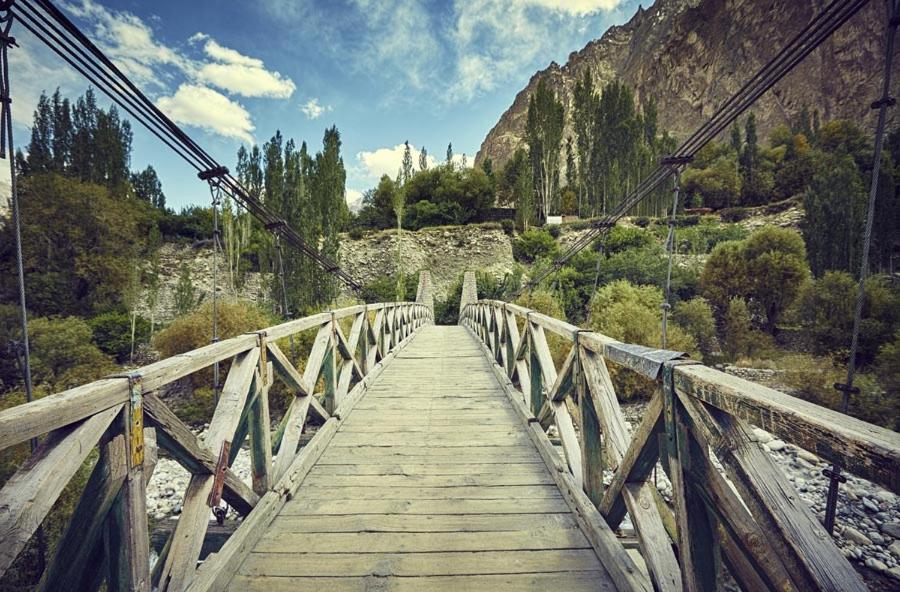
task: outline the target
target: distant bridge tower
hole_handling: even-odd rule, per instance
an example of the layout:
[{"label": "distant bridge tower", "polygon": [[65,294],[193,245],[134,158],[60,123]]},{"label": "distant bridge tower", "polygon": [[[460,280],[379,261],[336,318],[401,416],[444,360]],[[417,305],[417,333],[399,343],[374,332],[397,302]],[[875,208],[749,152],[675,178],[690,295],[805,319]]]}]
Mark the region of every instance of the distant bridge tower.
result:
[{"label": "distant bridge tower", "polygon": [[468,304],[475,303],[478,299],[476,279],[475,272],[471,271],[467,271],[464,273],[460,305],[460,321],[462,317],[462,311]]},{"label": "distant bridge tower", "polygon": [[416,303],[424,304],[431,310],[432,316],[434,313],[433,283],[430,271],[426,270],[419,271],[419,279],[416,297]]}]

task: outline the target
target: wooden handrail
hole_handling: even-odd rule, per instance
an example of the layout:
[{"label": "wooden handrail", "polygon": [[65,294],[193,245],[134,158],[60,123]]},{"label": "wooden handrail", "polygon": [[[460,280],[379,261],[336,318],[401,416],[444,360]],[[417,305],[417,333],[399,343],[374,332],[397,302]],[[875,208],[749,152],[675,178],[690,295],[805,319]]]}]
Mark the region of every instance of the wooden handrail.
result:
[{"label": "wooden handrail", "polygon": [[[108,590],[183,590],[193,579],[210,511],[222,498],[243,514],[252,517],[262,504],[270,511],[272,497],[286,499],[293,484],[302,479],[300,457],[308,454],[307,446],[298,451],[300,437],[311,411],[332,429],[340,411],[365,392],[368,374],[402,347],[419,328],[434,321],[429,306],[405,301],[353,306],[325,312],[217,342],[131,371],[126,375],[109,377],[0,412],[0,450],[49,433],[33,455],[0,489],[0,538],[4,543],[0,558],[0,576],[12,564],[93,447],[102,442],[100,458],[90,478],[90,495],[101,494],[94,502],[79,503],[64,540],[79,540],[78,548],[58,548],[40,585],[41,591],[96,586],[84,566],[103,557],[105,547],[114,551],[106,560],[109,567]],[[191,473],[180,520],[157,564],[157,569],[150,575],[145,488],[155,465],[157,444]],[[154,393],[162,387],[219,362],[233,360],[208,431],[202,443]],[[318,334],[302,374],[279,349],[274,341],[314,328]],[[269,430],[268,390],[276,374],[295,394],[276,435]],[[228,468],[244,440],[249,438],[253,486],[252,490]],[[349,339],[344,335],[338,321],[353,316]],[[322,404],[312,393],[321,379],[325,384]],[[116,538],[113,545],[104,546],[104,529]],[[277,462],[272,461],[273,449],[277,450]]]},{"label": "wooden handrail", "polygon": [[[611,528],[617,528],[628,511],[655,588],[659,590],[710,590],[716,584],[714,549],[719,547],[732,575],[746,589],[807,590],[865,590],[864,584],[815,517],[772,460],[756,443],[748,421],[829,461],[837,462],[851,472],[900,494],[900,434],[721,372],[688,359],[683,353],[630,345],[515,304],[492,300],[480,300],[463,306],[459,320],[482,342],[486,353],[521,392],[517,395],[534,417],[535,428],[545,429],[555,423],[571,478],[587,495]],[[617,400],[606,362],[612,362],[656,382],[659,388],[632,440]],[[659,460],[672,482],[673,505],[670,509],[647,478]],[[559,369],[555,367],[544,332],[549,332],[571,345],[569,353]],[[570,410],[576,403],[580,411],[580,435],[574,432]],[[608,461],[614,473],[609,487],[603,484],[603,466]],[[714,452],[734,487],[728,485],[712,461]],[[672,553],[673,541],[678,550],[678,560]]]}]

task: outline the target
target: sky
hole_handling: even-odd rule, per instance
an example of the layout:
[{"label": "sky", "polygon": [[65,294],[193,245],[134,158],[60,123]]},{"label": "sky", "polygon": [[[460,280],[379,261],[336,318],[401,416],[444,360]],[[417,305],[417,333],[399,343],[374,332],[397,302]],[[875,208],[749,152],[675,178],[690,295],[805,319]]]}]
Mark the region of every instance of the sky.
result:
[{"label": "sky", "polygon": [[[114,0],[58,0],[57,5],[167,114],[218,160],[233,170],[240,144],[263,144],[278,129],[298,143],[305,139],[313,152],[320,148],[324,130],[334,124],[342,134],[342,153],[347,171],[347,200],[353,204],[386,173],[394,177],[400,165],[404,140],[412,145],[416,164],[422,146],[438,161],[444,160],[449,141],[459,162],[464,154],[470,167],[482,140],[535,71],[567,60],[568,55],[603,34],[610,25],[625,23],[637,9],[637,0],[261,0],[242,2],[223,0],[160,1]],[[26,30],[13,25],[19,47],[9,50],[16,146],[27,145],[33,110],[40,93],[58,88],[72,99],[83,93],[88,83]],[[139,170],[150,164],[157,170],[170,207],[209,203],[209,191],[189,167],[146,130],[135,124],[132,169]]]}]

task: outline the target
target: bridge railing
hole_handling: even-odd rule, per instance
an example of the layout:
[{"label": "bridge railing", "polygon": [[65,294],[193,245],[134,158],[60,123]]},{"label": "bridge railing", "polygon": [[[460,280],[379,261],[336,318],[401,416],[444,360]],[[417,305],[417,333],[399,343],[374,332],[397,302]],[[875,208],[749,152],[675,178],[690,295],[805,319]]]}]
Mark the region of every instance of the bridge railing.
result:
[{"label": "bridge railing", "polygon": [[[717,566],[720,558],[744,590],[866,590],[865,585],[772,458],[757,444],[751,423],[887,489],[900,494],[900,434],[867,423],[688,360],[682,353],[626,344],[514,304],[483,299],[464,307],[459,322],[474,332],[520,394],[524,404],[544,431],[555,424],[571,479],[582,489],[611,529],[617,529],[628,512],[652,579],[658,590],[716,590]],[[642,422],[631,434],[619,405],[607,361],[656,382],[658,387],[647,407]],[[659,461],[672,483],[672,510],[648,478]],[[568,354],[558,369],[548,344],[548,332],[570,344]],[[604,468],[612,472],[612,478],[604,480]],[[670,539],[679,551],[676,557]]]},{"label": "bridge railing", "polygon": [[[183,590],[194,576],[212,510],[220,513],[220,498],[248,520],[264,521],[275,506],[292,495],[308,467],[307,454],[319,436],[333,431],[342,409],[362,394],[371,375],[419,328],[434,321],[430,308],[422,304],[399,302],[355,306],[326,312],[234,337],[118,375],[109,377],[0,412],[0,450],[46,435],[31,456],[0,489],[0,576],[14,563],[66,486],[96,446],[100,454],[71,519],[42,578],[39,590],[96,590],[106,577],[108,590],[150,590],[151,584],[161,590]],[[178,522],[151,575],[145,489],[157,461],[157,445],[191,473]],[[231,363],[205,438],[199,439],[156,394],[162,387],[220,363]],[[268,393],[276,374],[294,394],[279,428],[271,433]],[[316,334],[302,373],[275,342],[313,329]],[[243,443],[249,438],[253,487],[244,484],[230,467]],[[324,422],[308,445],[297,449],[310,413]],[[346,336],[340,323],[353,319]]]}]

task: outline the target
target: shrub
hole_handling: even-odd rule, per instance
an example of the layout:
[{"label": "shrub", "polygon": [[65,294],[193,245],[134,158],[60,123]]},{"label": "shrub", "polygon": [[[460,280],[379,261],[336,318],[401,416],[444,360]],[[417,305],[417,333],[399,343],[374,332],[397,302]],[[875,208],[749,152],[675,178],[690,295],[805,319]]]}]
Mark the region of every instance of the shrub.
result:
[{"label": "shrub", "polygon": [[[589,328],[626,343],[657,347],[661,346],[661,305],[663,300],[662,291],[653,286],[636,286],[621,279],[599,288],[590,304]],[[655,382],[645,378],[628,369],[617,367],[610,367],[618,397],[623,400],[650,397],[657,387]],[[695,355],[697,348],[695,340],[673,321],[667,328],[667,349],[687,352]]]},{"label": "shrub", "polygon": [[738,207],[720,210],[720,215],[723,221],[735,223],[744,220],[750,216],[750,212],[746,208]]},{"label": "shrub", "polygon": [[[101,351],[116,358],[119,363],[123,363],[129,360],[132,352],[132,315],[126,312],[109,312],[97,316],[89,320],[88,323],[92,331],[94,342]],[[138,346],[148,343],[150,338],[150,322],[139,314],[134,320],[135,333],[134,344],[134,351],[137,351]]]},{"label": "shrub", "polygon": [[514,221],[510,219],[503,219],[500,223],[503,231],[506,235],[513,236],[515,227]]},{"label": "shrub", "polygon": [[610,255],[628,250],[647,247],[652,245],[654,241],[652,235],[645,230],[637,228],[621,226],[614,226],[604,238],[597,239],[594,244],[594,250],[605,252]]},{"label": "shrub", "polygon": [[695,339],[698,347],[705,360],[709,359],[710,355],[716,350],[716,328],[711,306],[703,297],[696,297],[690,300],[678,303],[673,310],[671,319]]},{"label": "shrub", "polygon": [[[392,302],[396,300],[398,279],[396,274],[390,275],[383,275],[371,282],[363,286],[360,298],[367,303],[371,303]],[[405,292],[407,299],[414,299],[418,288],[418,273],[413,274],[404,275]]]},{"label": "shrub", "polygon": [[[156,334],[151,342],[164,358],[187,352],[209,344],[212,339],[212,302],[207,302],[195,311],[174,321],[167,327]],[[217,304],[217,326],[220,339],[227,339],[243,333],[260,330],[273,324],[273,319],[251,302],[240,300],[219,300]]]},{"label": "shrub", "polygon": [[552,258],[558,253],[558,247],[553,237],[548,231],[541,229],[530,229],[520,234],[513,242],[513,255],[516,260],[530,263],[541,257]]},{"label": "shrub", "polygon": [[545,226],[545,228],[552,238],[558,239],[561,233],[561,226],[554,224]]},{"label": "shrub", "polygon": [[886,391],[896,397],[900,390],[900,330],[894,336],[893,340],[882,345],[878,353],[876,360],[877,376],[879,381]]},{"label": "shrub", "polygon": [[[514,303],[547,316],[562,320],[567,320],[562,306],[554,293],[548,290],[539,289],[524,293]],[[548,345],[555,365],[558,369],[565,360],[571,346],[570,341],[547,330],[546,334]]]},{"label": "shrub", "polygon": [[[855,279],[847,273],[839,271],[829,271],[822,277],[804,285],[797,300],[798,317],[808,341],[813,349],[819,354],[845,352],[849,349],[858,287]],[[858,361],[862,366],[873,362],[881,346],[890,340],[900,325],[900,293],[891,287],[883,277],[873,276],[867,280],[864,294],[862,322],[860,326],[859,354]]]},{"label": "shrub", "polygon": [[752,327],[750,313],[746,301],[739,297],[735,297],[730,300],[722,318],[722,336],[721,340],[723,354],[727,360],[734,361],[743,357],[748,357],[753,353],[755,340],[758,336]]},{"label": "shrub", "polygon": [[348,235],[350,239],[355,240],[361,240],[364,236],[364,232],[362,228],[358,226],[355,226],[349,229]]},{"label": "shrub", "polygon": [[635,225],[642,228],[649,226],[651,221],[649,217],[643,216],[634,219]]}]

